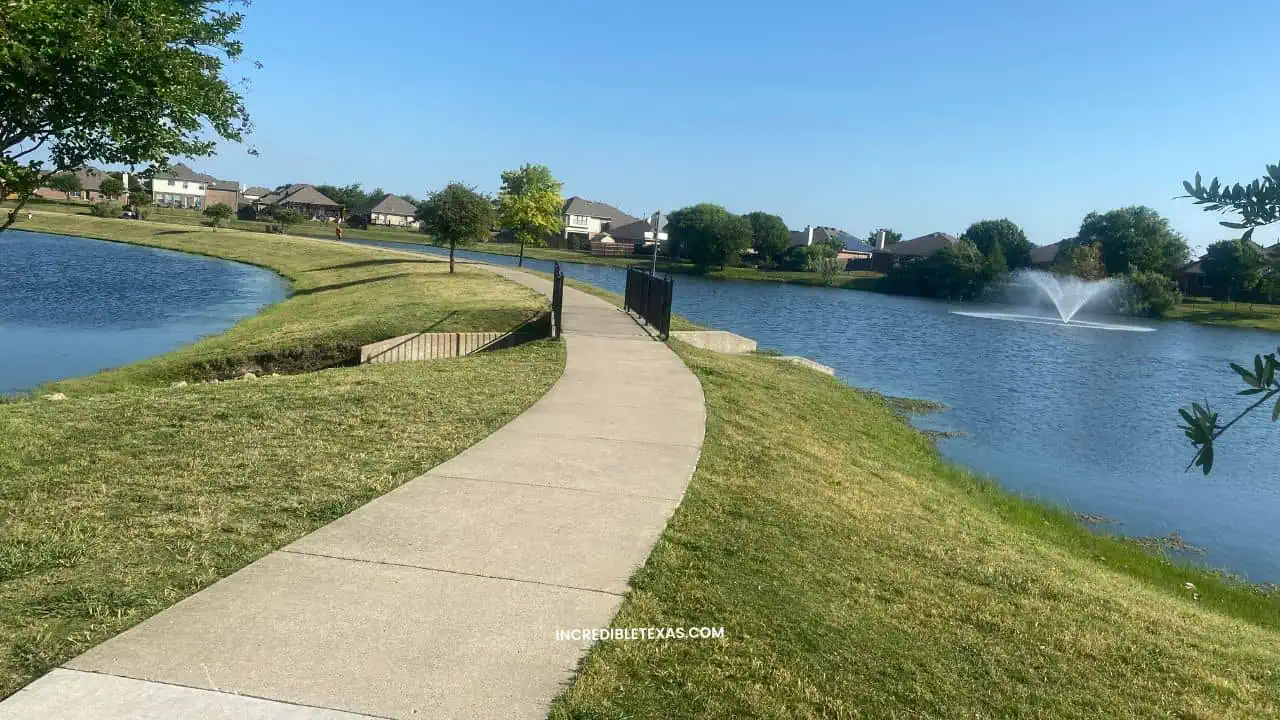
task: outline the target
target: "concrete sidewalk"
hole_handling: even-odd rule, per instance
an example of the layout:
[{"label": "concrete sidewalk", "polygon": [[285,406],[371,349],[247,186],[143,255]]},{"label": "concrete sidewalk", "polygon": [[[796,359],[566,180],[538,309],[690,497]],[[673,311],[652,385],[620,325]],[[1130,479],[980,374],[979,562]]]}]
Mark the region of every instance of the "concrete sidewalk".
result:
[{"label": "concrete sidewalk", "polygon": [[[695,468],[703,438],[704,408],[700,384],[678,358],[610,303],[566,287],[563,322],[568,354],[564,375],[545,396],[511,423],[463,453],[354,512],[253,564],[69,662],[0,704],[0,720],[158,720],[178,717],[312,720],[348,718],[542,718],[590,643],[556,640],[556,630],[607,627],[620,605],[631,574],[643,563],[678,503]],[[548,295],[551,282],[512,269],[488,268]]]}]

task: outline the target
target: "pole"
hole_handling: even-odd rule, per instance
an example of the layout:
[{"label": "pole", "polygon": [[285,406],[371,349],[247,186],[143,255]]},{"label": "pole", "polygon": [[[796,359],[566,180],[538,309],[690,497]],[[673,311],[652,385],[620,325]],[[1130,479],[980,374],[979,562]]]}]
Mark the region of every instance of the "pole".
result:
[{"label": "pole", "polygon": [[660,242],[657,238],[657,232],[655,228],[655,235],[654,248],[652,257],[651,274],[656,275],[656,262],[658,254],[658,249]]}]

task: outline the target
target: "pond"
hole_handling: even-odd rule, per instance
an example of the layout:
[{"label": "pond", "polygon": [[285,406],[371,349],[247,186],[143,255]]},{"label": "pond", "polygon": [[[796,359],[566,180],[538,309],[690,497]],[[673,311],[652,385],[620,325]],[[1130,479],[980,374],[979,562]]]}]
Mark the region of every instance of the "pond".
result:
[{"label": "pond", "polygon": [[146,359],[224,330],[263,307],[288,296],[288,282],[268,270],[229,261],[133,245],[19,231],[0,232],[0,349],[0,394],[29,390],[49,381],[84,375]]},{"label": "pond", "polygon": [[[716,280],[675,275],[674,309],[697,323],[755,338],[762,347],[805,356],[833,367],[846,383],[894,395],[946,402],[950,410],[916,419],[919,427],[966,433],[939,443],[947,458],[989,475],[1013,491],[1068,505],[1073,511],[1105,516],[1116,522],[1110,529],[1134,536],[1164,536],[1177,531],[1187,543],[1207,549],[1202,561],[1261,582],[1280,581],[1280,426],[1270,424],[1268,412],[1241,422],[1220,441],[1214,473],[1208,478],[1185,469],[1194,452],[1178,429],[1177,408],[1206,399],[1228,419],[1249,401],[1234,394],[1243,386],[1227,364],[1277,349],[1279,334],[1156,321],[1137,323],[1155,332],[1125,332],[1047,324],[1017,323],[954,314],[959,311],[990,308],[855,291],[757,282]],[[566,275],[620,293],[626,276],[620,268],[562,263]],[[515,264],[515,258],[465,252],[466,256],[494,263]],[[525,261],[532,269],[550,271],[549,261]],[[404,249],[439,252],[422,246],[398,245]]]}]

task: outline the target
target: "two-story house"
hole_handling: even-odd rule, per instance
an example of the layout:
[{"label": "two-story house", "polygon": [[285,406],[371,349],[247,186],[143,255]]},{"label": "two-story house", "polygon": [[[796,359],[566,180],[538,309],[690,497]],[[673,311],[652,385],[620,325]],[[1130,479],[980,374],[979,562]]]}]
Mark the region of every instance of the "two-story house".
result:
[{"label": "two-story house", "polygon": [[151,192],[154,204],[166,207],[201,209],[219,203],[226,204],[234,209],[238,207],[240,186],[239,181],[219,180],[209,175],[196,172],[182,163],[177,163],[166,171],[156,171],[151,181]]},{"label": "two-story house", "polygon": [[586,249],[590,247],[591,240],[602,233],[606,233],[613,229],[636,223],[639,219],[629,215],[609,205],[574,196],[566,201],[562,210],[564,230],[561,240],[562,247],[570,249]]}]

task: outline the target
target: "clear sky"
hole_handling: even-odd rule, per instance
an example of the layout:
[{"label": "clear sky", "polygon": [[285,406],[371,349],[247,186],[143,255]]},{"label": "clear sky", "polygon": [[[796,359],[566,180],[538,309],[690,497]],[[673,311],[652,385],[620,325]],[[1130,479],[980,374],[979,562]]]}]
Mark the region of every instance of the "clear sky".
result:
[{"label": "clear sky", "polygon": [[[708,200],[740,213],[760,209],[780,214],[790,226],[833,225],[860,235],[885,224],[910,237],[937,230],[958,233],[974,220],[1009,216],[1039,245],[1074,235],[1084,214],[1138,203],[1155,207],[1198,248],[1232,233],[1187,201],[1172,199],[1196,170],[1243,182],[1261,176],[1266,163],[1280,162],[1280,55],[1272,50],[1280,23],[1280,2],[1243,0],[1224,5],[1180,0],[978,0],[899,0],[895,2],[711,2],[703,0],[627,2],[476,0],[459,3],[311,0],[304,4],[260,1],[248,8],[243,34],[247,59],[260,61],[247,94],[259,158],[232,144],[195,168],[249,185],[359,182],[417,196],[457,179],[495,192],[501,170],[529,162],[546,164],[565,183],[565,193],[610,203],[638,215]],[[1278,234],[1273,229],[1257,236],[1269,244]]]}]

